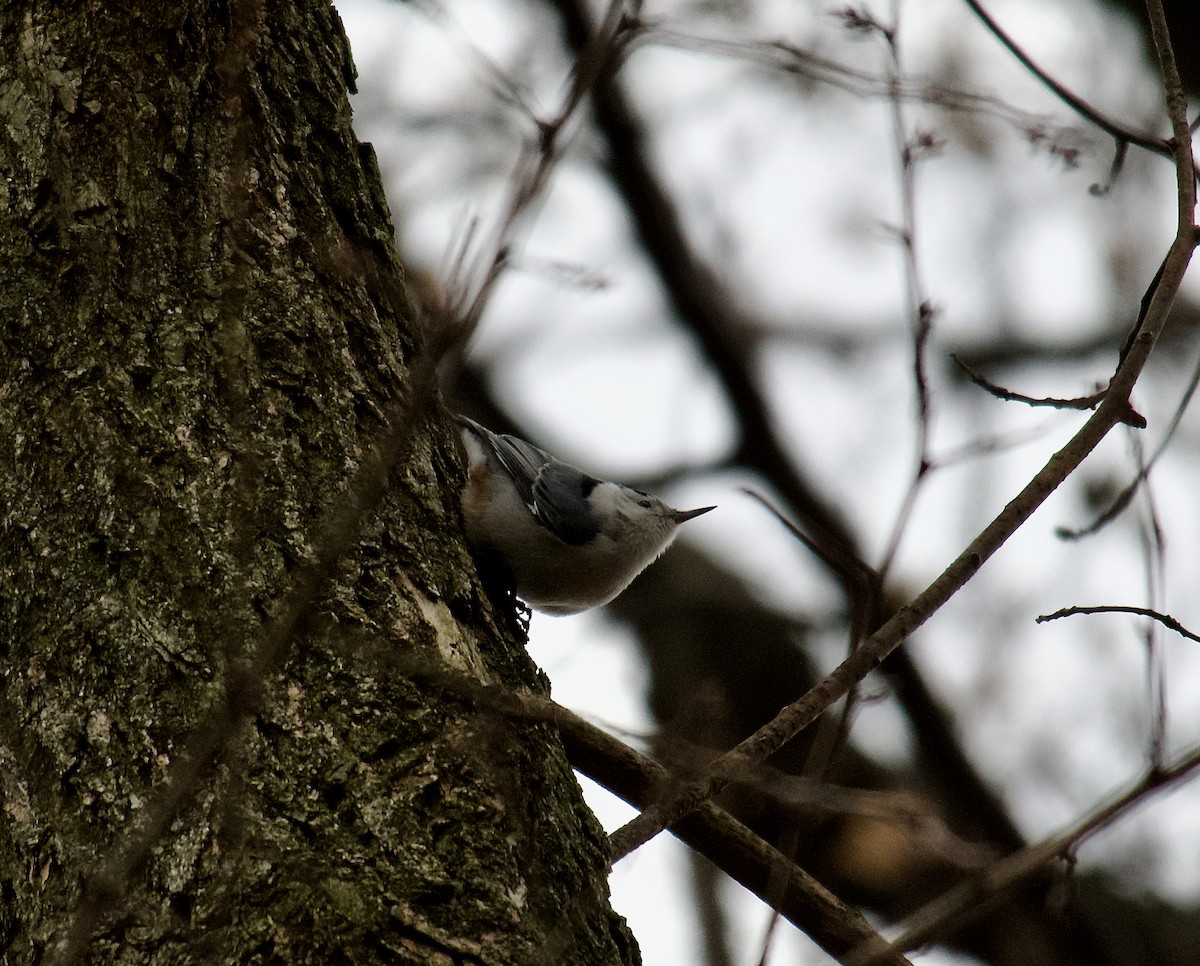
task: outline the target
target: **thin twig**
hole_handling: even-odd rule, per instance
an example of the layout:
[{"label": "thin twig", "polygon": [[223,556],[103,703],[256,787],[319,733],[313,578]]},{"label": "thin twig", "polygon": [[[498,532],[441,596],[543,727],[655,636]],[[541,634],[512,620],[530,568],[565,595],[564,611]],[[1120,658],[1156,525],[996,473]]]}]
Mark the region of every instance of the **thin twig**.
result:
[{"label": "thin twig", "polygon": [[1200,382],[1200,359],[1194,367],[1188,384],[1158,445],[1149,459],[1138,470],[1133,479],[1117,496],[1109,506],[1089,525],[1075,529],[1063,527],[1056,528],[1056,535],[1065,540],[1077,540],[1095,533],[1121,514],[1132,501],[1137,492],[1174,437]]},{"label": "thin twig", "polygon": [[[889,97],[890,86],[887,78],[829,58],[782,40],[741,41],[698,35],[666,25],[662,22],[643,20],[635,44],[640,45],[657,45],[739,60],[763,69],[801,77],[807,82],[826,84],[860,97]],[[1025,111],[993,95],[958,89],[915,79],[906,79],[896,93],[903,101],[921,103],[955,112],[967,112],[995,117],[1021,130],[1035,143],[1049,143],[1053,153],[1070,163],[1079,150],[1080,133],[1075,129],[1053,125],[1046,116]],[[1069,137],[1073,143],[1063,146],[1060,142]]]},{"label": "thin twig", "polygon": [[[916,165],[920,159],[937,148],[936,139],[929,135],[909,136],[899,91],[904,78],[899,41],[901,0],[894,0],[892,27],[880,31],[887,47],[889,58],[889,103],[900,197],[901,223],[899,235],[902,245],[911,350],[912,381],[916,403],[917,432],[915,469],[895,521],[878,570],[881,582],[887,579],[914,508],[922,485],[930,469],[930,443],[932,416],[932,402],[928,376],[927,351],[935,312],[925,292],[916,249]],[[847,703],[854,697],[852,690]]]},{"label": "thin twig", "polygon": [[624,0],[610,0],[603,22],[586,46],[578,52],[567,91],[556,113],[549,119],[534,119],[537,127],[537,142],[531,145],[523,176],[516,179],[501,218],[495,230],[490,256],[486,258],[475,292],[469,296],[463,293],[460,316],[468,339],[477,326],[497,281],[509,263],[520,232],[530,213],[543,196],[551,174],[566,147],[565,131],[601,75],[618,56],[622,44],[629,34],[629,27],[623,15]]},{"label": "thin twig", "polygon": [[[1150,731],[1148,753],[1150,769],[1155,770],[1163,766],[1166,750],[1167,716],[1164,658],[1158,636],[1158,623],[1151,621],[1146,623],[1144,633],[1147,654],[1146,669],[1147,696],[1150,709]],[[1141,489],[1146,510],[1146,519],[1140,528],[1143,545],[1146,582],[1146,598],[1151,607],[1157,609],[1162,601],[1162,575],[1165,569],[1165,541],[1152,487],[1148,484]],[[1144,454],[1140,439],[1136,437],[1132,441],[1139,474],[1145,469]]]},{"label": "thin twig", "polygon": [[[852,611],[861,615],[865,621],[875,610],[875,598],[879,592],[879,575],[863,561],[855,561],[851,564],[837,556],[827,553],[823,546],[810,538],[796,523],[791,520],[765,495],[751,487],[741,487],[740,491],[755,500],[777,519],[797,540],[835,574],[844,586],[851,588]],[[857,623],[852,617],[851,624]]]},{"label": "thin twig", "polygon": [[983,8],[977,0],[963,0],[991,34],[1031,73],[1060,100],[1079,115],[1115,139],[1119,147],[1124,143],[1131,143],[1148,151],[1166,157],[1172,157],[1172,147],[1161,139],[1129,130],[1077,96],[1039,67],[1032,59],[999,25]]},{"label": "thin twig", "polygon": [[[1071,398],[1043,397],[1032,397],[1014,392],[989,381],[962,361],[956,354],[952,354],[951,359],[968,378],[973,383],[997,398],[1007,401],[1021,402],[1035,408],[1042,407],[1058,409],[1087,410],[1094,410],[1104,398],[1105,392],[1097,392],[1087,396]],[[1130,407],[1122,416],[1120,421],[1135,428],[1145,428],[1146,422],[1144,418]]]},{"label": "thin twig", "polygon": [[1048,422],[1041,425],[1003,434],[999,433],[975,437],[948,448],[931,459],[931,471],[946,468],[1022,447],[1044,438],[1054,429]]},{"label": "thin twig", "polygon": [[1034,621],[1039,624],[1072,616],[1079,615],[1109,613],[1124,613],[1147,617],[1185,638],[1200,643],[1200,635],[1190,631],[1173,617],[1150,608],[1128,605],[1097,605],[1095,606],[1072,606],[1061,609],[1050,614],[1040,615]]}]

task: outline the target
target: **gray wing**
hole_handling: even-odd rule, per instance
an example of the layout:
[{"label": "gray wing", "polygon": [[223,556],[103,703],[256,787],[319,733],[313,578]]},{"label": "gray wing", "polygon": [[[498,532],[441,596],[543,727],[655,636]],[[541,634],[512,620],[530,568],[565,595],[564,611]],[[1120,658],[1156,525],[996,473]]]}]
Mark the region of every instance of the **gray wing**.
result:
[{"label": "gray wing", "polygon": [[552,459],[542,467],[533,484],[533,511],[546,527],[569,544],[584,544],[596,537],[598,530],[588,498],[599,481],[574,467]]},{"label": "gray wing", "polygon": [[532,511],[535,507],[534,483],[545,466],[552,461],[552,457],[540,449],[514,436],[497,434],[486,431],[486,440],[497,460],[513,482],[523,502],[527,504]]},{"label": "gray wing", "polygon": [[521,499],[548,530],[569,544],[582,544],[592,539],[597,531],[587,498],[599,481],[574,467],[560,461],[541,449],[517,437],[494,433],[463,417],[459,417],[460,421],[486,443],[511,479]]}]

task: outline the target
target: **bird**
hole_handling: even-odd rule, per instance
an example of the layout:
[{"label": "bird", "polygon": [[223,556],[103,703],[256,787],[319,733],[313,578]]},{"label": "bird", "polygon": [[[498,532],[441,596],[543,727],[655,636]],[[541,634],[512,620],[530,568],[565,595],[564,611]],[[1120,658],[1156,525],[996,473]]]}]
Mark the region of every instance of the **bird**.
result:
[{"label": "bird", "polygon": [[714,510],[714,506],[678,511],[650,493],[596,477],[513,435],[494,433],[467,417],[455,415],[467,460],[467,476],[460,496],[466,539],[476,553],[498,561],[518,597],[534,610],[556,616],[576,614],[610,602],[671,545],[681,524]]}]

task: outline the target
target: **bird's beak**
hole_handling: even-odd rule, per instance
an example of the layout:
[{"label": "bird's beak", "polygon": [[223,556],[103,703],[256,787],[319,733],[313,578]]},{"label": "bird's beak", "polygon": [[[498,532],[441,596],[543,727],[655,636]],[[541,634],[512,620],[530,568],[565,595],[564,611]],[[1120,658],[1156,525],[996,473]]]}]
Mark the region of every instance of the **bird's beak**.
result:
[{"label": "bird's beak", "polygon": [[715,506],[710,506],[691,510],[675,511],[673,518],[677,525],[704,514],[716,508]]}]

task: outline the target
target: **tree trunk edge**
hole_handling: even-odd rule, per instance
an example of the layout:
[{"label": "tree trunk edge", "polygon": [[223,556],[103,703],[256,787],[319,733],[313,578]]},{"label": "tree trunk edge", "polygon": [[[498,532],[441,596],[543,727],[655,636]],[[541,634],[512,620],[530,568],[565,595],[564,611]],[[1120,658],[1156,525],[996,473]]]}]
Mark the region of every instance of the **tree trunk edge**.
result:
[{"label": "tree trunk edge", "polygon": [[[251,644],[313,546],[316,520],[351,480],[421,341],[389,275],[397,271],[387,210],[371,150],[354,139],[345,88],[354,71],[333,7],[315,1],[235,6],[232,27],[204,3],[44,5],[0,12],[0,161],[7,203],[0,224],[0,364],[0,501],[0,642],[5,684],[0,706],[0,953],[13,962],[41,960],[77,910],[83,880],[119,836],[135,826],[180,755],[182,739],[220,696],[232,662]],[[319,624],[269,685],[270,698],[99,930],[87,962],[534,962],[564,918],[573,925],[560,963],[637,962],[636,945],[606,902],[604,834],[586,808],[556,738],[544,729],[514,728],[418,688],[369,652],[371,642],[411,652],[436,645],[446,613],[463,626],[457,646],[476,653],[467,662],[514,684],[542,686],[519,641],[495,636],[461,540],[455,494],[459,470],[447,429],[416,433],[410,459],[331,590]]]}]

